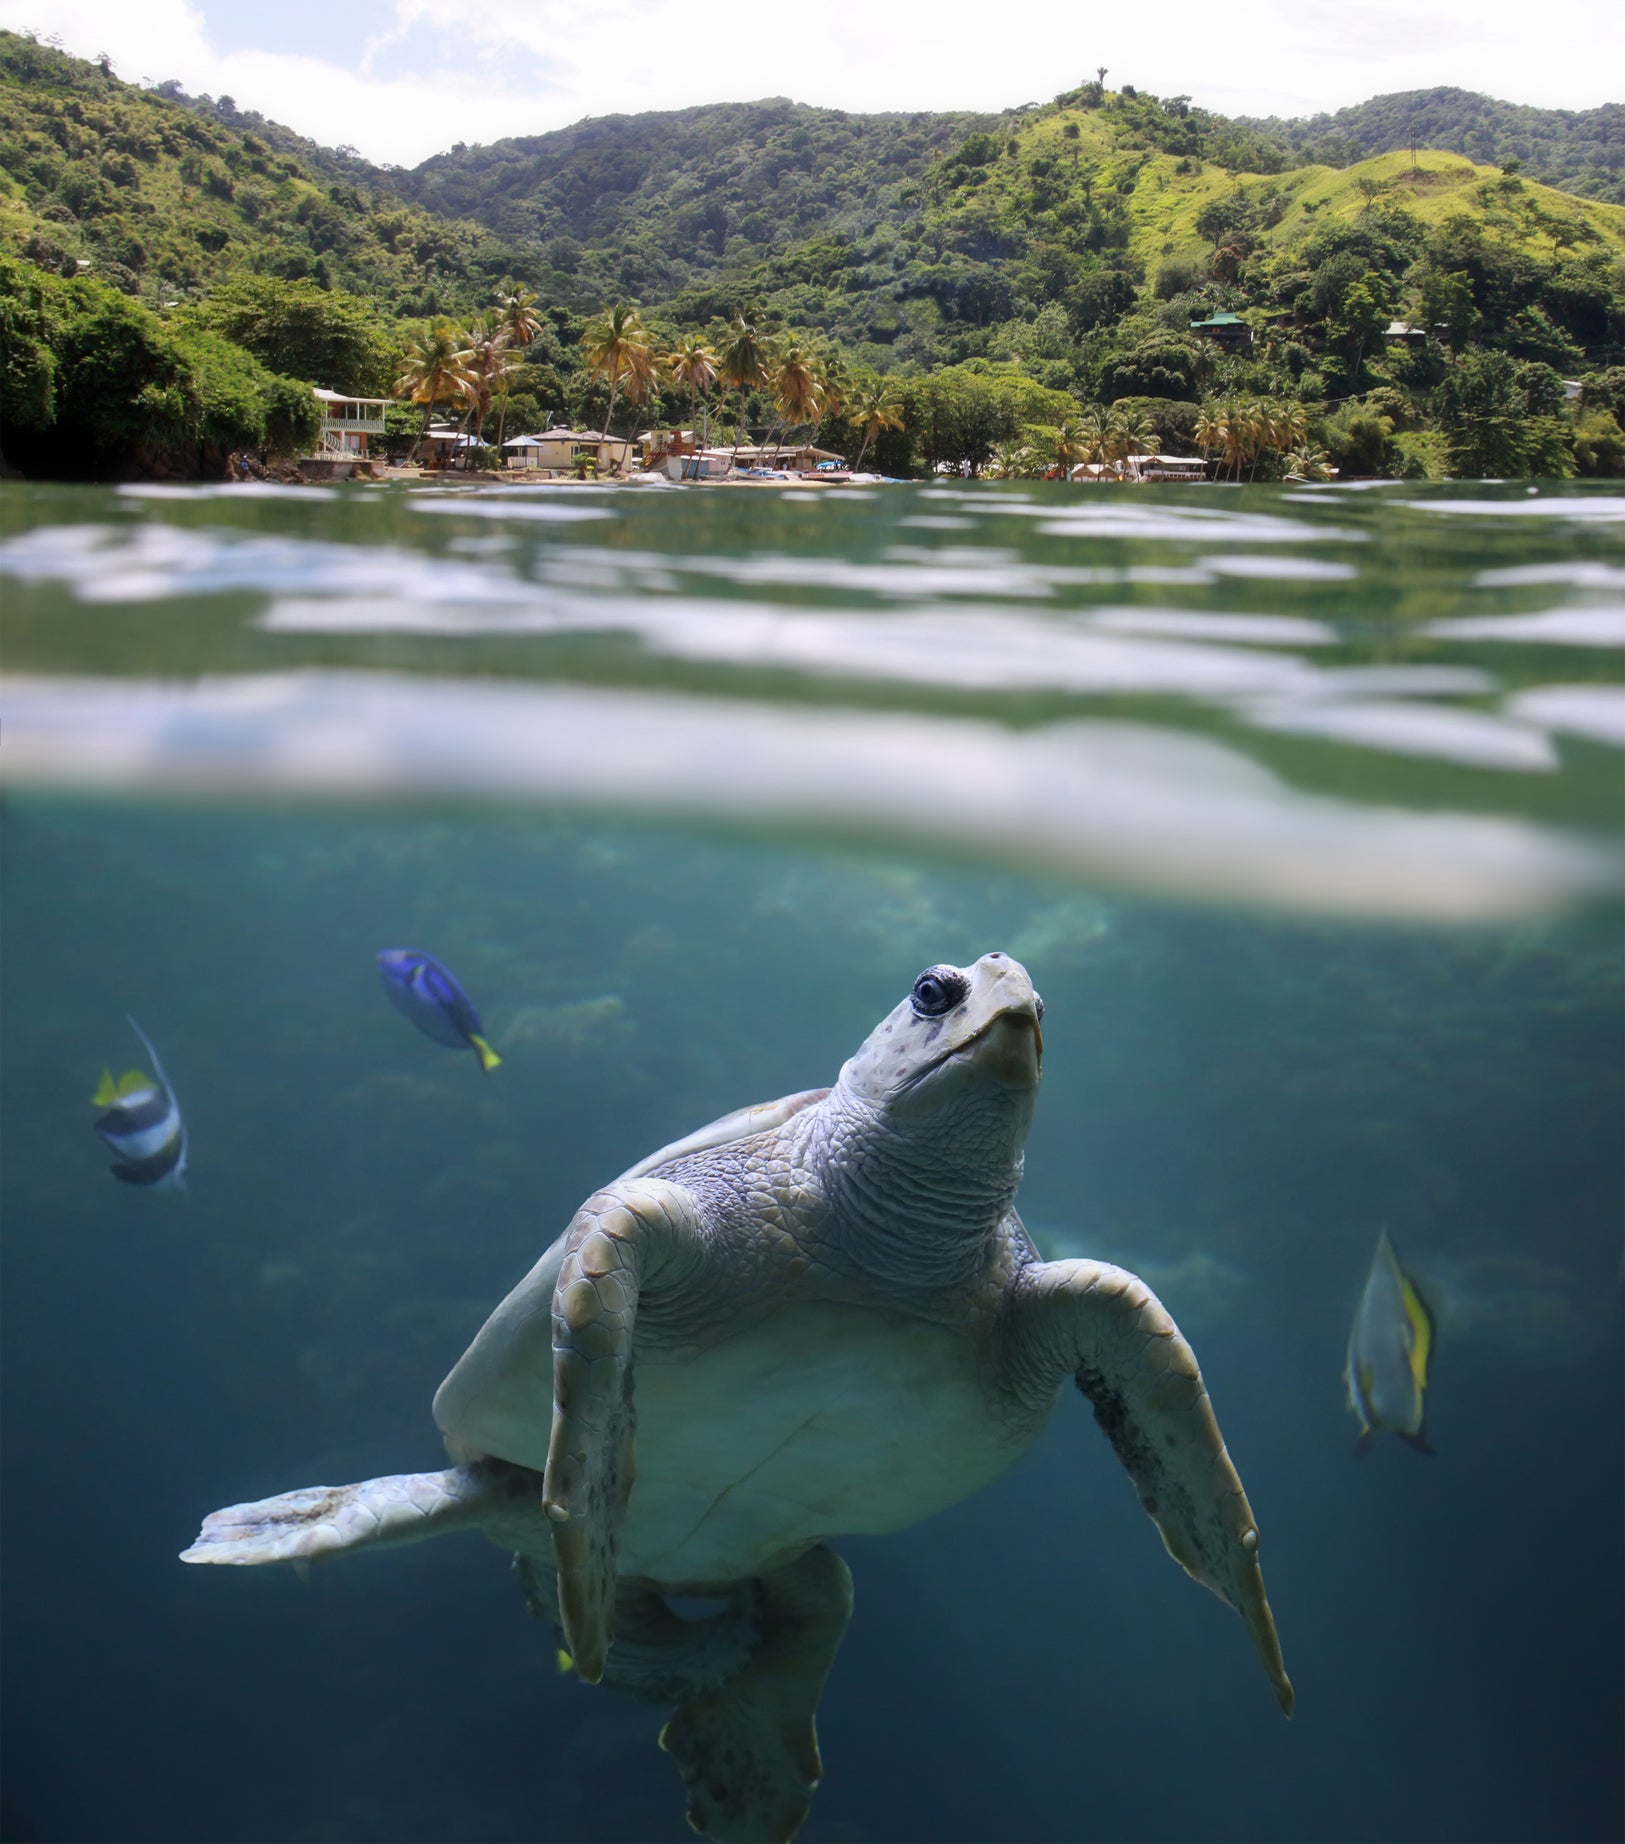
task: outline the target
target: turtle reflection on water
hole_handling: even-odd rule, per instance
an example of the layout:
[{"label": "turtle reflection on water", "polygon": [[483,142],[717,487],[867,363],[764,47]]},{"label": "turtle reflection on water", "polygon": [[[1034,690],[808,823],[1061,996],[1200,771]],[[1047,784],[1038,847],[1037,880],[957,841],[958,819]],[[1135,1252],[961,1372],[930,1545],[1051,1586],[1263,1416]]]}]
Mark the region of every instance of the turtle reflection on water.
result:
[{"label": "turtle reflection on water", "polygon": [[[1242,1614],[1284,1711],[1293,1703],[1259,1569],[1255,1521],[1215,1422],[1193,1353],[1149,1288],[1126,1270],[1086,1260],[1041,1261],[1013,1208],[1039,1079],[1042,1004],[1021,964],[992,952],[969,968],[931,967],[842,1069],[836,1085],[739,1111],[643,1160],[594,1196],[494,1313],[438,1391],[433,1410],[455,1465],[447,1470],[295,1492],[213,1513],[185,1560],[203,1563],[298,1562],[473,1527],[514,1552],[533,1607],[555,1621],[579,1673],[677,1706],[660,1737],[688,1784],[690,1822],[719,1841],[788,1840],[801,1824],[821,1775],[815,1707],[851,1613],[850,1574],[829,1539],[900,1530],[987,1486],[1037,1441],[1068,1379],[1082,1389],[1175,1560]],[[721,1599],[722,1610],[697,1622],[672,1610],[674,1594]]]}]

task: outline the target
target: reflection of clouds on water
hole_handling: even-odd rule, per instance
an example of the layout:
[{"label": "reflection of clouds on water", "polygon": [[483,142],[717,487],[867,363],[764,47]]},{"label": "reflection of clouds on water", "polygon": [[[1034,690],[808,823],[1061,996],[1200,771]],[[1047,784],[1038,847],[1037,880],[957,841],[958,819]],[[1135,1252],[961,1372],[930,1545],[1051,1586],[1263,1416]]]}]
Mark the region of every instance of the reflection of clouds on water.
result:
[{"label": "reflection of clouds on water", "polygon": [[459,604],[511,599],[518,584],[505,567],[435,558],[410,549],[242,533],[221,529],[191,529],[153,522],[127,527],[100,525],[40,526],[0,545],[0,571],[25,580],[68,583],[80,600],[93,603],[143,602],[237,590],[271,594],[301,592],[331,596],[369,595],[410,599],[428,594]]},{"label": "reflection of clouds on water", "polygon": [[327,487],[251,480],[242,482],[207,485],[186,485],[159,483],[127,483],[114,489],[120,498],[135,500],[168,500],[188,503],[203,500],[241,500],[246,499],[292,501],[335,506],[341,503],[336,495]]},{"label": "reflection of clouds on water", "polygon": [[1103,632],[1126,633],[1275,646],[1327,646],[1337,644],[1338,635],[1328,624],[1306,617],[1124,607],[1101,610],[1084,617],[1090,627]]},{"label": "reflection of clouds on water", "polygon": [[1625,522],[1625,498],[1608,495],[1540,495],[1532,493],[1524,498],[1485,499],[1457,496],[1395,501],[1396,505],[1433,514],[1481,516],[1495,518],[1558,518],[1593,524]]},{"label": "reflection of clouds on water", "polygon": [[1578,606],[1523,614],[1444,618],[1427,624],[1424,632],[1441,638],[1613,648],[1625,646],[1625,607],[1592,607]]},{"label": "reflection of clouds on water", "polygon": [[1249,721],[1263,728],[1306,735],[1403,754],[1432,757],[1477,767],[1521,771],[1552,771],[1560,765],[1558,755],[1544,731],[1526,723],[1511,722],[1487,713],[1438,706],[1420,702],[1369,702],[1311,702],[1261,703],[1248,710]]},{"label": "reflection of clouds on water", "polygon": [[523,503],[467,498],[444,500],[417,493],[407,503],[414,512],[492,519],[511,519],[533,524],[559,524],[595,521],[615,517],[614,512],[607,506],[582,505],[558,500]]},{"label": "reflection of clouds on water", "polygon": [[[301,657],[422,659],[508,675],[503,685],[246,676],[176,697],[132,683],[132,710],[82,742],[71,779],[223,774],[226,785],[554,798],[727,819],[837,826],[1168,889],[1370,914],[1503,914],[1609,885],[1610,845],[1563,839],[1518,812],[1562,813],[1569,782],[1597,776],[1596,756],[1557,737],[1620,744],[1625,718],[1615,687],[1530,683],[1540,666],[1494,643],[1522,639],[1594,647],[1625,639],[1625,608],[1586,606],[1618,568],[1561,557],[1455,574],[1443,593],[1396,573],[1382,521],[1414,531],[1426,522],[1389,499],[1343,499],[1335,526],[1271,495],[1014,494],[969,483],[886,497],[886,511],[851,509],[866,543],[803,544],[769,519],[756,548],[740,541],[738,497],[597,495],[480,487],[400,497],[297,489],[175,488],[128,493],[108,523],[39,525],[0,545],[0,570],[29,585],[59,585],[87,609],[75,634],[110,651],[110,672],[141,659],[99,608],[234,594],[231,663],[282,661],[293,636],[312,642]],[[1578,604],[1526,613],[1451,612],[1533,584],[1566,584]],[[66,731],[34,733],[12,772],[64,759]],[[1490,778],[1546,783],[1497,818]],[[550,678],[654,683],[650,693],[573,692]],[[1570,493],[1537,502],[1602,517],[1619,498]],[[288,493],[317,496],[347,519],[314,527]],[[54,729],[68,722],[61,686],[31,706]],[[1125,712],[1158,724],[1059,723],[1063,716]],[[1583,789],[1572,810],[1598,826],[1607,792]],[[961,723],[923,713],[950,698],[981,713]],[[672,660],[710,700],[667,692]],[[1358,567],[1307,548],[1361,541]],[[557,542],[548,520],[609,522]],[[1405,760],[1438,767],[1437,784],[1402,778]],[[1473,535],[1472,563],[1493,563],[1492,533]],[[1585,537],[1548,520],[1545,535],[1572,548]],[[1480,807],[1481,817],[1425,810],[1430,801]],[[960,534],[967,520],[1003,540],[982,545]],[[86,684],[83,695],[105,714],[111,693]],[[234,498],[255,530],[225,525]],[[1293,786],[1259,761],[1289,765]],[[451,735],[456,720],[492,734]]]},{"label": "reflection of clouds on water", "polygon": [[1200,559],[1199,566],[1218,575],[1263,580],[1338,582],[1354,580],[1358,575],[1358,569],[1352,564],[1289,557],[1213,556]]},{"label": "reflection of clouds on water", "polygon": [[1293,790],[1256,762],[1209,739],[1148,725],[1078,721],[1017,733],[987,722],[547,686],[430,680],[385,674],[305,672],[205,680],[194,686],[87,680],[13,680],[6,689],[6,772],[12,779],[68,786],[135,786],[196,792],[517,798],[758,825],[806,826],[1127,882],[1144,888],[1358,915],[1467,919],[1514,915],[1614,889],[1619,871],[1613,852],[1515,818],[1374,808]]},{"label": "reflection of clouds on water", "polygon": [[1588,685],[1541,686],[1516,694],[1507,701],[1506,709],[1516,718],[1545,727],[1625,748],[1625,688]]},{"label": "reflection of clouds on water", "polygon": [[1478,572],[1473,581],[1478,587],[1533,586],[1558,584],[1591,589],[1610,589],[1625,588],[1625,568],[1598,561],[1548,562],[1495,568]]}]

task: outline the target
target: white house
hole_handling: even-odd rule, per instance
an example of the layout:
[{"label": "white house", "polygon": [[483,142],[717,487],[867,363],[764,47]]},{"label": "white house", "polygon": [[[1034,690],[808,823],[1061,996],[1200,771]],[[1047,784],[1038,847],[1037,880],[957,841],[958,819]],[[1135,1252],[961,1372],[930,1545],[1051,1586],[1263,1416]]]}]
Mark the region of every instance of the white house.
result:
[{"label": "white house", "polygon": [[505,467],[534,469],[563,474],[572,473],[582,457],[593,462],[596,472],[602,476],[614,468],[626,472],[635,444],[631,438],[612,438],[593,430],[577,431],[566,428],[554,428],[541,433],[519,436],[503,442]]},{"label": "white house", "polygon": [[364,457],[368,454],[368,436],[386,433],[385,414],[389,400],[353,397],[320,388],[312,388],[322,410],[319,454]]}]

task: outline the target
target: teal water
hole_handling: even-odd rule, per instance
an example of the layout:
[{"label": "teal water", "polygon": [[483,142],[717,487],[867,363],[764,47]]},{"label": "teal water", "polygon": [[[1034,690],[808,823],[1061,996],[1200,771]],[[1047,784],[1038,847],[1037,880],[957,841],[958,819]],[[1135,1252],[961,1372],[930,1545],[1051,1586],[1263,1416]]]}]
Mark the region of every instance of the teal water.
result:
[{"label": "teal water", "polygon": [[[1603,491],[1351,490],[474,493],[8,488],[0,503],[5,682],[0,697],[0,1120],[4,1133],[4,1837],[19,1840],[623,1840],[687,1836],[656,1710],[561,1678],[498,1550],[469,1535],[293,1576],[185,1569],[175,1559],[209,1509],[292,1487],[439,1464],[428,1398],[488,1311],[595,1186],[651,1148],[739,1104],[826,1082],[924,965],[1006,949],[1044,991],[1046,1070],[1020,1207],[1044,1251],[1119,1259],[1152,1282],[1193,1342],[1251,1503],[1299,1713],[1282,1723],[1237,1621],[1170,1564],[1082,1403],[1068,1392],[1040,1449],[981,1497],[897,1537],[846,1541],[858,1606],[819,1716],[826,1774],[806,1840],[1609,1839],[1621,1834],[1625,1545],[1621,1360],[1625,979],[1619,896],[1625,502]],[[1387,1440],[1358,1463],[1340,1378],[1349,1323],[1382,1228],[1412,1266],[1440,1321],[1426,1459]],[[97,1075],[141,1062],[127,1011],[154,1037],[186,1111],[192,1172],[182,1197],[116,1186],[90,1124]],[[384,1001],[371,960],[394,944],[430,948],[464,979],[505,1062],[492,1077],[414,1032]]]}]

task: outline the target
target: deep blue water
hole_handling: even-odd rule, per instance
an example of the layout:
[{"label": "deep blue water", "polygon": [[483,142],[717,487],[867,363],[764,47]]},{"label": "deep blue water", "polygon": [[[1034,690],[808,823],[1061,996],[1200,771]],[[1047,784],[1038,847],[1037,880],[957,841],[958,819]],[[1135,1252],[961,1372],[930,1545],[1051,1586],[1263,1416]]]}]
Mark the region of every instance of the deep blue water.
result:
[{"label": "deep blue water", "polygon": [[[290,504],[8,494],[8,782],[0,818],[5,1839],[14,1840],[629,1840],[685,1837],[678,1776],[653,1743],[663,1712],[561,1678],[498,1549],[469,1534],[314,1572],[189,1570],[174,1560],[211,1508],[276,1491],[440,1464],[428,1399],[487,1313],[595,1186],[653,1147],[739,1104],[827,1081],[923,965],[1003,948],[1025,961],[1045,996],[1046,1071],[1020,1204],[1047,1251],[1107,1256],[1145,1273],[1190,1336],[1249,1497],[1299,1713],[1283,1722],[1237,1619],[1171,1564],[1081,1399],[1069,1391],[1042,1446],[984,1495],[898,1537],[846,1541],[858,1606],[819,1715],[826,1778],[802,1837],[819,1840],[1607,1840],[1621,1836],[1625,1558],[1621,1204],[1625,1199],[1625,958],[1611,877],[1621,792],[1617,743],[1530,715],[1552,688],[1617,696],[1615,652],[1571,635],[1616,610],[1625,570],[1602,497],[1541,520],[1425,514],[1357,498],[1114,496],[1112,517],[1222,508],[1202,550],[1346,563],[1350,576],[1202,573],[1177,531],[1042,538],[995,497],[810,511],[866,521],[855,535],[785,537],[805,506],[746,496],[687,513],[592,497],[612,515],[479,550],[498,518],[423,519],[350,495]],[[1383,1227],[1406,1256],[1440,1318],[1427,1459],[1386,1440],[1358,1463],[1340,1378],[1350,1317]],[[632,689],[647,727],[604,743],[611,767],[523,753],[504,792],[430,695],[615,696]],[[126,1011],[154,1036],[186,1110],[193,1170],[180,1198],[116,1186],[89,1124],[98,1072],[141,1063]],[[1331,642],[1208,638],[1195,664],[1153,620],[1128,666],[1051,650],[1012,689],[954,671],[1026,648],[1036,614],[1089,622],[1109,610],[1323,622]],[[473,991],[504,1064],[493,1076],[413,1032],[378,989],[373,954],[395,944],[437,952]],[[978,794],[1015,758],[993,754],[964,781],[934,723],[1057,749],[1006,791],[1080,771],[1056,824],[1005,852]],[[830,740],[819,713],[897,738],[896,773],[809,805],[790,772]],[[1454,690],[1306,690],[1291,661],[1480,673]],[[419,702],[316,732],[326,710],[372,712],[353,678],[313,705],[311,670],[397,673]],[[953,545],[948,575],[999,571],[964,625],[900,549]],[[1427,624],[1560,613],[1568,642],[1425,638]],[[402,638],[413,589],[444,620],[506,608],[510,630]],[[1231,754],[1274,779],[1243,816],[1210,800]],[[1395,702],[1437,746],[1404,752],[1373,740]],[[680,727],[695,708],[721,733],[710,769]],[[575,594],[616,607],[617,632],[588,636]],[[756,737],[726,729],[727,699],[769,714]],[[1192,871],[1206,835],[1235,875]],[[1132,852],[1109,832],[1115,801],[1133,810]],[[796,625],[822,612],[852,623],[845,637]]]}]

